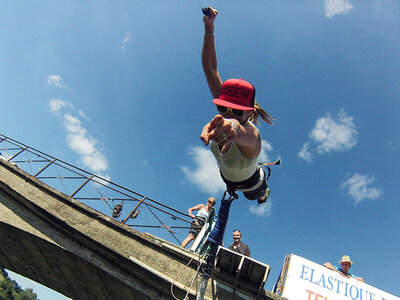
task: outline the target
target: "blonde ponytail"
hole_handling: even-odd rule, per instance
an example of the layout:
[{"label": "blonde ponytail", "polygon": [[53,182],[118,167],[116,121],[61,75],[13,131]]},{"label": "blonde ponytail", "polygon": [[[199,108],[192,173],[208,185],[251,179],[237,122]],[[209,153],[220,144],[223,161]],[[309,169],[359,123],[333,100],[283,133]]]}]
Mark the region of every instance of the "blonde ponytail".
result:
[{"label": "blonde ponytail", "polygon": [[262,120],[271,125],[273,124],[273,120],[274,120],[267,111],[265,111],[255,100],[254,107],[254,108],[249,117],[249,120],[257,125],[259,124],[258,118],[259,116]]}]

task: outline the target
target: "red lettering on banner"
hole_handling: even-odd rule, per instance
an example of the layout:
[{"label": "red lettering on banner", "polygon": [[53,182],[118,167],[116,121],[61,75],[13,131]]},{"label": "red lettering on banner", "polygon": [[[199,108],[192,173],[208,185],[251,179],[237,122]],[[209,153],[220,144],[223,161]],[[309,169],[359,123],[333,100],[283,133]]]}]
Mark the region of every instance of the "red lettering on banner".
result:
[{"label": "red lettering on banner", "polygon": [[[308,294],[308,300],[328,300],[328,298],[323,296],[324,295],[321,295],[317,293],[311,292],[313,291],[307,290],[306,291]],[[313,298],[311,297],[315,294],[315,297]]]},{"label": "red lettering on banner", "polygon": [[305,291],[309,293],[309,295],[308,300],[312,300],[311,295],[315,294],[314,293],[314,292],[307,290]]}]

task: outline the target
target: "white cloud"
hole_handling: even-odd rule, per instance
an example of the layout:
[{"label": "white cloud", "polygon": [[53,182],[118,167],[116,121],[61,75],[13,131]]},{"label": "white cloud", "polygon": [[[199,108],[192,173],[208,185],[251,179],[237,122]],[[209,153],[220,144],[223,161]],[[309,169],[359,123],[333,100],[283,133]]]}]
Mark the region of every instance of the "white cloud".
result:
[{"label": "white cloud", "polygon": [[347,189],[347,193],[354,199],[355,204],[359,203],[365,199],[369,199],[374,200],[379,198],[382,194],[382,190],[377,188],[369,187],[367,186],[373,183],[375,179],[373,175],[363,175],[357,173],[340,185],[342,189]]},{"label": "white cloud", "polygon": [[131,33],[127,32],[124,37],[124,39],[123,39],[120,47],[122,48],[120,49],[126,50],[127,46],[127,45],[130,41],[130,34]]},{"label": "white cloud", "polygon": [[[85,155],[82,156],[82,160],[84,165],[88,167],[93,171],[97,173],[100,173],[107,170],[108,168],[108,162],[104,155],[96,150],[95,151],[89,154]],[[109,178],[108,175],[107,178]]]},{"label": "white cloud", "polygon": [[200,146],[196,146],[190,148],[189,154],[193,159],[195,165],[194,169],[190,169],[183,165],[182,169],[185,174],[187,180],[196,185],[204,192],[213,194],[225,191],[226,187],[220,176],[219,170],[215,159],[210,150],[206,148]]},{"label": "white cloud", "polygon": [[52,86],[55,86],[59,88],[66,88],[65,84],[61,81],[64,80],[58,75],[49,75],[47,79],[47,83]]},{"label": "white cloud", "polygon": [[357,141],[357,132],[354,125],[353,121],[353,117],[348,117],[342,108],[338,114],[338,119],[334,120],[329,114],[317,120],[315,128],[311,131],[310,136],[313,139],[318,143],[317,150],[318,153],[321,154],[329,153],[335,151],[342,151],[347,150],[351,148],[356,145]]},{"label": "white cloud", "polygon": [[104,155],[97,149],[98,142],[94,139],[88,136],[87,131],[82,125],[79,119],[67,113],[64,116],[64,125],[67,132],[67,143],[70,148],[81,156],[81,160],[84,166],[90,168],[94,172],[105,172],[108,168],[108,162]]},{"label": "white cloud", "polygon": [[50,99],[49,101],[50,111],[53,113],[57,113],[63,108],[68,107],[72,108],[72,104],[68,102],[64,101],[60,99]]},{"label": "white cloud", "polygon": [[267,152],[269,152],[273,151],[273,148],[271,144],[264,140],[262,140],[262,147],[261,151],[259,155],[259,161],[265,163],[270,162],[270,160]]},{"label": "white cloud", "polygon": [[[94,173],[103,177],[109,180],[109,175],[103,174],[108,168],[108,162],[106,158],[99,149],[99,142],[89,135],[85,127],[83,126],[81,121],[78,117],[74,116],[70,113],[75,111],[73,106],[71,103],[58,99],[51,99],[49,102],[50,111],[60,117],[62,117],[63,124],[67,134],[66,138],[68,147],[79,155],[83,165]],[[79,110],[78,115],[86,120],[90,120],[83,111]],[[66,112],[59,114],[63,108]]]},{"label": "white cloud", "polygon": [[315,126],[312,130],[309,135],[315,145],[311,150],[311,143],[305,143],[300,151],[299,150],[298,156],[308,162],[311,162],[313,157],[314,152],[321,155],[333,152],[349,150],[357,144],[357,137],[358,133],[353,122],[353,117],[348,116],[342,108],[338,113],[336,119],[332,118],[329,113],[325,116],[317,120]]},{"label": "white cloud", "polygon": [[272,204],[270,200],[268,200],[268,201],[260,205],[258,205],[254,203],[249,206],[249,211],[257,216],[263,217],[269,217],[271,214],[272,208]]},{"label": "white cloud", "polygon": [[398,137],[395,139],[387,142],[385,146],[385,150],[390,153],[396,152],[399,148],[400,142],[400,137]]},{"label": "white cloud", "polygon": [[101,188],[103,186],[107,186],[109,185],[109,181],[111,181],[110,177],[106,175],[104,177],[104,175],[102,176],[98,176],[94,177],[91,181],[91,184],[95,186],[97,188]]},{"label": "white cloud", "polygon": [[324,6],[325,12],[325,16],[329,18],[331,18],[336,15],[339,14],[348,14],[349,12],[353,7],[353,5],[347,0],[325,0]]},{"label": "white cloud", "polygon": [[79,110],[78,113],[79,115],[88,121],[90,121],[89,117],[81,110]]},{"label": "white cloud", "polygon": [[298,156],[303,159],[307,162],[311,162],[312,160],[312,155],[309,151],[309,143],[305,143],[303,146],[302,150],[298,153]]}]

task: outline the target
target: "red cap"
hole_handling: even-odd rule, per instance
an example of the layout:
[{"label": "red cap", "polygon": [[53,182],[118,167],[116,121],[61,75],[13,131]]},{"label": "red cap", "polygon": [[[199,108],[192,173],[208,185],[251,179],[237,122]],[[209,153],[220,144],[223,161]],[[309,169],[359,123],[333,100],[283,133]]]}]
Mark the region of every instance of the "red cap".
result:
[{"label": "red cap", "polygon": [[250,83],[242,79],[229,79],[223,83],[220,94],[218,98],[213,100],[212,102],[217,105],[223,106],[235,109],[248,111],[253,110],[254,106],[255,94],[255,90],[254,86]]}]

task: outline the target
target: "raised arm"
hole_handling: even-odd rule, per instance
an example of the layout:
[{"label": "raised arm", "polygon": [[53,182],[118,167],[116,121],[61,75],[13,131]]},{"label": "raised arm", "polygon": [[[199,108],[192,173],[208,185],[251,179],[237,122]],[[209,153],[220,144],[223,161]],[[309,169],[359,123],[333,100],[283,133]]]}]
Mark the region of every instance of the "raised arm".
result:
[{"label": "raised arm", "polygon": [[218,11],[209,7],[211,16],[204,16],[203,20],[205,29],[203,45],[201,57],[202,59],[202,64],[209,88],[213,97],[217,98],[219,94],[222,85],[222,81],[218,72],[217,63],[217,59],[215,43],[214,26],[214,21],[218,13]]}]

